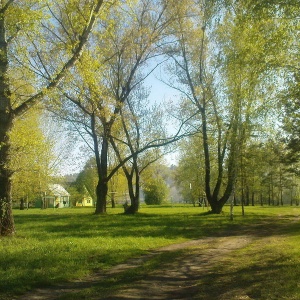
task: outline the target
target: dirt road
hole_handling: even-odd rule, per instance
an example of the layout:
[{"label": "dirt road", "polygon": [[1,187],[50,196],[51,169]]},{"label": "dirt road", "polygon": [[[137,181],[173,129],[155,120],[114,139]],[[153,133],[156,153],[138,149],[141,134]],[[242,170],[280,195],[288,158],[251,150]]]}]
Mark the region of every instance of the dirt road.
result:
[{"label": "dirt road", "polygon": [[[161,266],[161,268],[149,274],[142,279],[135,282],[109,296],[94,295],[86,299],[96,300],[97,299],[160,299],[208,299],[206,295],[201,296],[201,285],[198,283],[213,273],[216,267],[222,268],[222,261],[226,256],[234,255],[234,251],[242,248],[248,245],[259,237],[247,233],[242,235],[227,235],[216,237],[205,238],[172,245],[158,249],[138,258],[130,260],[123,264],[115,266],[107,272],[103,273],[96,273],[89,277],[80,280],[49,288],[37,289],[15,299],[22,300],[47,300],[62,299],[69,295],[68,299],[78,299],[75,293],[97,284],[107,278],[122,274],[130,269],[139,267],[156,256],[164,254],[167,255],[180,251],[180,255],[177,255],[174,260]],[[240,290],[233,290],[217,291],[212,291],[212,299],[251,299]],[[219,295],[216,298],[213,294]]]}]

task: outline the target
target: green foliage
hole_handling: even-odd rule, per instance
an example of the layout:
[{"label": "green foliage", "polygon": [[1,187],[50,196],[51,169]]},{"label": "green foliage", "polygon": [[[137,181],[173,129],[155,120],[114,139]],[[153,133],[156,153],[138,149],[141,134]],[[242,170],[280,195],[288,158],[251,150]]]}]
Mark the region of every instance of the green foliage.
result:
[{"label": "green foliage", "polygon": [[[79,173],[74,184],[72,186],[72,190],[76,196],[76,201],[73,197],[72,191],[71,194],[72,194],[72,198],[75,202],[82,199],[85,196],[89,196],[95,201],[97,201],[96,189],[98,182],[98,176],[96,162],[92,156],[86,163],[83,170]],[[124,201],[124,195],[126,195],[127,189],[126,179],[122,171],[123,170],[118,170],[112,177],[109,182],[108,186],[109,190],[108,194],[110,198],[113,198],[117,202]]]},{"label": "green foliage", "polygon": [[299,70],[294,70],[290,76],[290,78],[287,82],[286,89],[281,95],[282,99],[282,105],[284,112],[283,127],[287,135],[286,140],[289,151],[287,157],[290,162],[294,163],[300,160],[300,79]]},{"label": "green foliage", "polygon": [[95,202],[96,200],[96,187],[98,182],[98,178],[95,159],[94,158],[90,158],[87,162],[83,169],[79,174],[76,180],[75,187],[76,185],[77,191],[77,192],[83,196],[87,193]]},{"label": "green foliage", "polygon": [[168,192],[168,188],[163,178],[156,178],[158,179],[153,179],[148,182],[145,184],[143,189],[145,196],[145,203],[148,205],[159,205],[166,201],[167,200]]},{"label": "green foliage", "polygon": [[[204,158],[202,154],[202,148],[201,136],[195,135],[187,139],[186,139],[180,143],[180,157],[178,167],[176,170],[176,181],[179,188],[181,194],[183,198],[186,202],[195,203],[204,196],[204,191]],[[210,175],[215,179],[215,174],[213,173]]]},{"label": "green foliage", "polygon": [[25,1],[15,1],[9,6],[5,13],[6,24],[7,28],[6,28],[9,39],[15,38],[18,34],[22,34],[29,33],[36,30],[39,24],[42,20],[46,18],[42,6],[43,6],[40,0],[27,0]]},{"label": "green foliage", "polygon": [[30,201],[34,200],[37,196],[40,196],[41,192],[46,190],[46,188],[54,171],[51,167],[51,163],[54,159],[53,148],[53,141],[49,140],[44,134],[41,128],[39,111],[34,110],[24,115],[22,118],[18,119],[13,129],[10,134],[11,143],[10,160],[9,168],[14,172],[13,181],[13,191],[12,191],[14,200],[18,200],[21,198],[26,198]]}]

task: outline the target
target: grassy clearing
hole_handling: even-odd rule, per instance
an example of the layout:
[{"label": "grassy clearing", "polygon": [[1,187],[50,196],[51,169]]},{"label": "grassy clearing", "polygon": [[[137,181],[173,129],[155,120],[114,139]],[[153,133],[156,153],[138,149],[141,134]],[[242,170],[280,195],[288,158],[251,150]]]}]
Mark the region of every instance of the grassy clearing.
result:
[{"label": "grassy clearing", "polygon": [[[9,299],[14,295],[36,287],[46,286],[86,275],[96,269],[106,269],[127,259],[144,253],[148,250],[190,239],[195,239],[205,236],[214,235],[221,231],[232,231],[237,230],[242,226],[257,225],[257,232],[262,228],[261,223],[273,221],[275,226],[288,224],[291,215],[299,215],[300,209],[287,207],[281,208],[270,208],[252,207],[246,208],[246,217],[241,217],[239,208],[235,208],[235,217],[233,222],[229,220],[227,207],[223,215],[216,216],[208,214],[202,208],[187,206],[142,207],[140,213],[134,216],[122,215],[122,208],[109,210],[107,215],[101,216],[93,216],[93,209],[49,209],[45,210],[35,209],[14,212],[17,231],[16,237],[0,239],[0,277],[0,299]],[[275,269],[272,278],[280,271],[284,270],[285,274],[279,277],[288,280],[292,280],[295,265],[299,266],[299,222],[284,227],[281,231],[281,236],[284,240],[270,240],[269,244],[259,250],[255,248],[248,249],[249,253],[242,253],[238,256],[241,260],[251,254],[260,265],[262,260],[268,262],[266,252],[271,258],[278,257],[284,257],[284,262],[275,259]],[[144,275],[145,270],[149,271],[155,268],[167,258],[161,256],[160,261],[150,262],[147,267],[126,275],[128,279],[137,278]],[[118,279],[115,279],[106,286],[117,288]],[[253,269],[246,258],[244,264],[246,269]],[[237,274],[239,270],[233,270],[233,275]],[[266,273],[271,264],[265,267]],[[228,263],[228,272],[232,266]],[[124,278],[120,278],[119,282],[124,282]]]},{"label": "grassy clearing", "polygon": [[277,225],[278,231],[273,235],[268,236],[266,239],[258,240],[250,245],[246,249],[236,251],[234,256],[224,258],[219,266],[203,280],[199,284],[201,287],[201,294],[198,294],[195,299],[207,299],[211,298],[218,299],[253,299],[276,300],[280,299],[293,300],[300,299],[300,257],[299,253],[300,249],[300,221],[287,224],[285,223],[288,219],[287,217],[282,228]]}]

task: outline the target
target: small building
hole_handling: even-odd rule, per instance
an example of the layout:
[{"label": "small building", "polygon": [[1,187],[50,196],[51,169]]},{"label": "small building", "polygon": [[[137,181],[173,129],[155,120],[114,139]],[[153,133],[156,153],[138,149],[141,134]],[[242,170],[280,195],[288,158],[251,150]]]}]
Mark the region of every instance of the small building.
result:
[{"label": "small building", "polygon": [[85,186],[84,187],[84,194],[80,200],[76,201],[76,206],[90,207],[94,206],[94,201],[90,194]]},{"label": "small building", "polygon": [[36,201],[35,203],[35,207],[44,208],[63,208],[70,207],[70,195],[61,185],[57,184],[48,184],[48,189],[44,194],[42,198],[42,199]]},{"label": "small building", "polygon": [[90,207],[95,205],[92,203],[94,203],[93,199],[89,196],[83,196],[82,199],[76,202],[76,206],[79,206]]}]

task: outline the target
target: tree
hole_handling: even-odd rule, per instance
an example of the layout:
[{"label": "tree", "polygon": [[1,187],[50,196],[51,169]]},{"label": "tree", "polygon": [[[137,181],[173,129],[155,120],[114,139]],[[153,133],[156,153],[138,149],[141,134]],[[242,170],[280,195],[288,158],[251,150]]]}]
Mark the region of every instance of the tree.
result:
[{"label": "tree", "polygon": [[209,37],[216,30],[217,14],[219,3],[213,4],[209,1],[202,1],[197,5],[191,0],[172,5],[172,14],[178,15],[178,21],[173,31],[174,43],[166,49],[166,53],[172,58],[174,63],[170,68],[172,76],[170,84],[184,95],[186,101],[191,103],[198,115],[194,119],[201,133],[204,159],[205,185],[205,191],[207,199],[211,206],[213,213],[220,213],[223,206],[229,198],[234,188],[236,177],[237,160],[239,148],[241,111],[241,103],[239,98],[229,97],[225,101],[221,101],[216,94],[219,75],[217,75],[217,65],[210,53],[214,53],[213,48],[214,44],[209,42]]},{"label": "tree", "polygon": [[41,127],[40,120],[39,111],[35,110],[31,110],[30,113],[27,113],[17,120],[15,125],[10,134],[10,138],[12,145],[10,151],[10,162],[9,169],[13,172],[12,181],[12,197],[14,201],[21,199],[22,204],[26,198],[27,202],[32,201],[38,196],[41,196],[41,192],[45,190],[48,184],[53,171],[51,168],[51,163],[54,157],[53,153],[52,142],[44,134]]},{"label": "tree", "polygon": [[97,171],[95,159],[92,156],[86,163],[83,170],[80,172],[76,180],[76,184],[78,191],[82,194],[84,194],[85,190],[86,190],[91,198],[92,198],[95,203],[97,199],[96,195],[97,177]]},{"label": "tree", "polygon": [[[181,92],[185,102],[193,106],[197,114],[194,119],[194,127],[198,129],[202,137],[204,164],[205,191],[207,199],[214,213],[220,213],[224,204],[234,192],[240,160],[245,147],[257,132],[274,105],[271,101],[275,95],[274,82],[278,83],[277,70],[273,69],[277,59],[275,55],[283,53],[278,50],[279,46],[284,39],[283,32],[287,25],[276,21],[273,15],[269,15],[265,10],[272,11],[276,5],[266,8],[256,11],[252,6],[252,2],[240,2],[224,3],[220,1],[201,1],[196,3],[192,1],[183,1],[173,5],[170,13],[178,16],[178,21],[171,34],[173,41],[165,50],[167,54],[173,61],[168,70],[172,76],[168,84]],[[275,10],[277,14],[282,12]]]},{"label": "tree", "polygon": [[167,200],[168,190],[165,181],[160,177],[158,178],[153,178],[148,182],[144,184],[144,188],[143,189],[145,196],[145,203],[148,205],[159,205],[166,201]]},{"label": "tree", "polygon": [[[106,201],[109,181],[119,168],[138,153],[131,153],[114,168],[109,168],[108,161],[109,146],[115,131],[119,131],[120,118],[121,112],[135,88],[144,81],[156,66],[145,71],[145,69],[158,54],[163,32],[168,22],[163,15],[167,4],[160,6],[154,1],[147,0],[139,1],[133,5],[121,5],[113,10],[104,23],[104,27],[95,34],[89,50],[81,59],[76,71],[69,83],[68,93],[61,93],[76,106],[65,108],[76,117],[72,119],[74,123],[83,125],[92,142],[90,147],[94,150],[98,174],[96,214],[106,213]],[[139,148],[139,152],[144,151]]]},{"label": "tree", "polygon": [[178,166],[176,170],[176,182],[180,190],[181,195],[186,202],[192,202],[195,206],[197,202],[202,201],[205,193],[204,188],[204,161],[202,153],[202,137],[198,134],[183,140],[180,144],[180,154]]},{"label": "tree", "polygon": [[129,214],[133,214],[137,212],[139,207],[140,187],[140,178],[142,173],[152,164],[158,161],[164,154],[169,145],[180,139],[185,135],[179,130],[175,135],[171,134],[169,137],[166,131],[167,126],[163,117],[164,111],[161,106],[153,105],[149,105],[148,92],[143,87],[139,86],[134,92],[131,97],[127,99],[126,105],[121,109],[121,121],[124,134],[113,136],[110,140],[112,146],[118,158],[127,179],[129,195],[131,203],[124,211]]},{"label": "tree", "polygon": [[[117,202],[121,200],[122,202],[127,201],[128,187],[126,178],[123,173],[122,169],[118,169],[110,180],[108,186],[108,195],[111,203],[111,207],[115,209]],[[114,165],[112,165],[112,169]]]},{"label": "tree", "polygon": [[287,158],[292,164],[299,159],[299,63],[299,55],[300,43],[298,35],[300,27],[299,16],[300,12],[299,3],[295,0],[281,1],[277,0],[271,1],[261,1],[253,0],[249,2],[249,18],[256,22],[260,19],[260,28],[263,33],[265,41],[264,49],[265,53],[264,55],[267,61],[269,70],[269,80],[273,82],[274,90],[272,102],[274,106],[280,106],[278,118],[283,124],[285,140],[289,151]]},{"label": "tree", "polygon": [[[20,1],[9,0],[1,1],[0,8],[0,130],[0,235],[4,236],[14,234],[15,230],[11,206],[12,172],[9,168],[9,155],[11,143],[9,134],[13,127],[14,121],[35,104],[41,101],[47,94],[61,83],[68,70],[72,68],[81,55],[103,3],[102,0],[85,2],[86,6],[76,1],[55,1],[45,5],[36,0]],[[33,92],[23,94],[24,86],[32,88]],[[23,81],[22,85],[18,84]]]},{"label": "tree", "polygon": [[282,94],[283,102],[284,116],[283,123],[283,127],[287,135],[286,139],[287,147],[289,151],[287,158],[291,164],[299,161],[300,155],[300,123],[299,119],[300,113],[300,81],[299,68],[298,70],[294,70],[287,85],[287,90]]},{"label": "tree", "polygon": [[[170,175],[170,170],[164,163],[163,158],[157,160],[149,165],[143,172],[141,176],[141,186],[144,193],[149,193],[151,199],[148,201],[156,201],[158,205],[163,202],[167,201],[170,193],[169,185]],[[146,199],[146,194],[145,197]]]},{"label": "tree", "polygon": [[[96,190],[98,181],[98,176],[96,162],[94,157],[91,157],[86,163],[82,171],[78,175],[75,182],[72,186],[72,190],[77,194],[77,201],[81,200],[87,193],[93,200],[95,204],[97,200]],[[112,204],[112,208],[115,208],[116,199],[122,197],[127,192],[126,185],[126,179],[122,173],[122,170],[118,170],[114,175],[109,182],[108,187],[109,188],[108,193]],[[110,163],[109,167],[113,168],[115,164],[114,163]],[[113,154],[112,152],[110,155],[110,161]],[[72,197],[73,200],[73,194]]]}]

